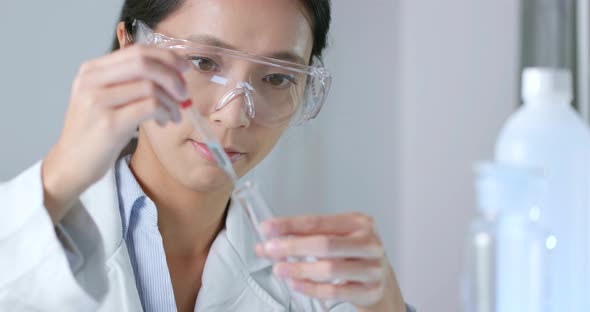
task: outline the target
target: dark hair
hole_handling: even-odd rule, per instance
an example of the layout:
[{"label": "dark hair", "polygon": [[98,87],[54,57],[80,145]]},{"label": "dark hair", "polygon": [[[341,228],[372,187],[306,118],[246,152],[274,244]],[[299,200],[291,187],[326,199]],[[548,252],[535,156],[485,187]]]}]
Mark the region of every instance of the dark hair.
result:
[{"label": "dark hair", "polygon": [[[154,28],[163,20],[171,14],[175,13],[183,5],[186,0],[125,0],[119,20],[125,23],[126,34],[129,39],[131,35],[132,24],[135,19],[141,20],[151,27]],[[311,19],[313,38],[313,43],[312,56],[321,57],[323,51],[327,45],[327,39],[331,21],[331,0],[299,0],[302,1]],[[112,52],[120,48],[119,42],[116,35],[112,45]]]}]

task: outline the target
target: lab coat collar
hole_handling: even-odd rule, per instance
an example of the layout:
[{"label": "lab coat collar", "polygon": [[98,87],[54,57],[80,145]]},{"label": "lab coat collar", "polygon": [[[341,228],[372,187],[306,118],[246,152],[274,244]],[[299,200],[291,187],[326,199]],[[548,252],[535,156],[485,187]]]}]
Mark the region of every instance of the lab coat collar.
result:
[{"label": "lab coat collar", "polygon": [[106,259],[110,259],[123,243],[121,215],[119,209],[119,202],[116,183],[115,170],[113,168],[106,173],[104,177],[84,192],[80,197],[80,201],[82,205],[96,224],[103,241]]}]

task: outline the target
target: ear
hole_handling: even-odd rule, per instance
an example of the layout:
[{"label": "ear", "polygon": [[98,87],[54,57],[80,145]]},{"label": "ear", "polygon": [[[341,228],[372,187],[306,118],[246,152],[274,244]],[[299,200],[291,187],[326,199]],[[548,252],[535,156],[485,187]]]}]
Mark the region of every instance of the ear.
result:
[{"label": "ear", "polygon": [[128,38],[126,30],[125,23],[123,22],[119,22],[117,25],[117,37],[121,48],[124,48],[131,44],[132,43],[128,42]]}]

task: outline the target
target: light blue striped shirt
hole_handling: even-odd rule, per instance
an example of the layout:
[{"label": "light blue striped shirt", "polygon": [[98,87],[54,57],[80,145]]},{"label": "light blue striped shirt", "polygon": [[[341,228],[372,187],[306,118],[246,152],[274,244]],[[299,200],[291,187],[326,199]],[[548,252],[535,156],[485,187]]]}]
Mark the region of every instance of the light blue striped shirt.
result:
[{"label": "light blue striped shirt", "polygon": [[144,311],[153,312],[177,311],[171,278],[169,272],[162,238],[157,225],[158,217],[156,205],[144,192],[134,176],[129,166],[129,154],[118,161],[116,167],[116,176],[123,230],[123,238],[126,242],[132,266],[134,271],[136,284]]}]

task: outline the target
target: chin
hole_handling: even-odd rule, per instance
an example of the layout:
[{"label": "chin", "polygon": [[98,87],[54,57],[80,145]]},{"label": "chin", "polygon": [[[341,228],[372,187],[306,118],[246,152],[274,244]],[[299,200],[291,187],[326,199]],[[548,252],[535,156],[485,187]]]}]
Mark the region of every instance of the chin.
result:
[{"label": "chin", "polygon": [[188,176],[184,176],[182,179],[184,185],[193,190],[197,192],[215,192],[224,190],[232,187],[232,183],[230,178],[226,175],[224,171],[216,167],[210,166],[206,166],[208,167],[200,168],[192,173]]}]

